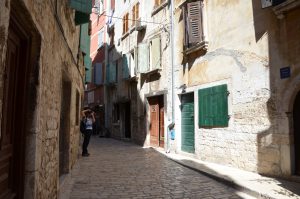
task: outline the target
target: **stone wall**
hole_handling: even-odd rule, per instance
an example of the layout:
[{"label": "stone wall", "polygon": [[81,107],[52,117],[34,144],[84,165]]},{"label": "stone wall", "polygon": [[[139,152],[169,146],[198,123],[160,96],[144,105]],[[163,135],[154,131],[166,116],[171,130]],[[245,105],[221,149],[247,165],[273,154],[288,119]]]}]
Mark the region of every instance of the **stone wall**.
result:
[{"label": "stone wall", "polygon": [[[26,13],[27,18],[24,19],[40,37],[39,56],[37,63],[37,71],[32,72],[32,76],[36,81],[35,88],[29,92],[35,92],[31,103],[30,101],[32,112],[30,113],[33,120],[28,125],[30,129],[26,136],[25,175],[25,194],[24,198],[57,198],[59,186],[59,144],[60,118],[63,117],[69,118],[68,124],[69,128],[60,131],[69,135],[67,143],[69,143],[67,170],[72,168],[78,156],[80,134],[77,120],[79,107],[76,106],[76,91],[82,97],[83,85],[83,67],[77,58],[79,41],[79,27],[75,26],[74,17],[74,10],[68,7],[68,0],[58,1],[42,1],[24,0],[20,1],[10,0],[0,1],[0,64],[1,78],[3,75],[3,70],[5,66],[6,42],[9,20],[10,16],[9,11],[14,9],[17,13]],[[61,115],[62,93],[62,81],[67,81],[71,83],[70,112],[66,115]],[[0,83],[0,94],[3,90],[2,77]]]}]

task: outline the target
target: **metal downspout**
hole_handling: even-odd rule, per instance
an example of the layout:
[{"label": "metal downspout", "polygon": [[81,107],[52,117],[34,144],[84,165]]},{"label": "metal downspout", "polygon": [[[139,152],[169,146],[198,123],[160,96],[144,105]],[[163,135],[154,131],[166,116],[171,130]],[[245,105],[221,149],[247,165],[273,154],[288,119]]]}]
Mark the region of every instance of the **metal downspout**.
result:
[{"label": "metal downspout", "polygon": [[[170,58],[171,60],[171,102],[172,110],[171,108],[172,114],[172,123],[175,123],[175,112],[174,95],[174,19],[173,15],[174,5],[173,0],[170,0],[170,16],[171,22],[170,26],[171,32],[171,44],[170,48],[171,54]],[[169,153],[170,151],[170,133],[168,128],[167,139],[167,151],[165,152]]]}]

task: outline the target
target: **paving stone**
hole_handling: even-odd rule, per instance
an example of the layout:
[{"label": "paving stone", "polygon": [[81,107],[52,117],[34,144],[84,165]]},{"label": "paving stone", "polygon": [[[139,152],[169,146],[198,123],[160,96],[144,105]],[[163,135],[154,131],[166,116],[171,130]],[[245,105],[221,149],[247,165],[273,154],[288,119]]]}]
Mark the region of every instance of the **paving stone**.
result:
[{"label": "paving stone", "polygon": [[61,192],[69,192],[70,196],[59,199],[77,198],[130,198],[134,199],[141,198],[242,198],[237,195],[235,190],[222,184],[199,173],[182,166],[172,161],[151,149],[145,149],[127,142],[124,142],[111,139],[92,137],[89,149],[90,157],[81,157],[74,168],[71,173],[70,182],[65,183],[70,190],[64,190],[64,187],[61,188]]}]

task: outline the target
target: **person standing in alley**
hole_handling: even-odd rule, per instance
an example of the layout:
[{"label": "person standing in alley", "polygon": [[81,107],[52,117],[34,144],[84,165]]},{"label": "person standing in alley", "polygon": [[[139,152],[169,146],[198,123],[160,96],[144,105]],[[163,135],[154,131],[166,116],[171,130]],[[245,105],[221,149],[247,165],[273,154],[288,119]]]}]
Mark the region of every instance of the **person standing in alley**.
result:
[{"label": "person standing in alley", "polygon": [[86,156],[84,157],[91,155],[88,152],[87,148],[89,144],[90,138],[92,134],[93,130],[93,124],[95,123],[95,119],[94,112],[93,112],[89,109],[85,110],[82,113],[83,116],[82,121],[84,124],[84,131],[83,136],[84,134],[84,140],[82,146],[82,156]]}]

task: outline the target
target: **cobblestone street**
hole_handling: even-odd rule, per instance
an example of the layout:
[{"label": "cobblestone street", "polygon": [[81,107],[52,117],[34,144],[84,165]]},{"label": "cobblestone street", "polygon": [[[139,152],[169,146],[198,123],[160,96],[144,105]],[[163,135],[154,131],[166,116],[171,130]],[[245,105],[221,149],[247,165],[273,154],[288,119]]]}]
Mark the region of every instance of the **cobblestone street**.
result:
[{"label": "cobblestone street", "polygon": [[230,188],[196,172],[180,165],[168,159],[152,149],[145,149],[132,144],[111,139],[101,138],[93,136],[89,148],[90,157],[81,157],[64,183],[60,191],[60,198],[65,199],[69,198],[76,199],[84,199],[88,198],[92,199],[101,198],[204,198],[240,198],[234,189]]}]

